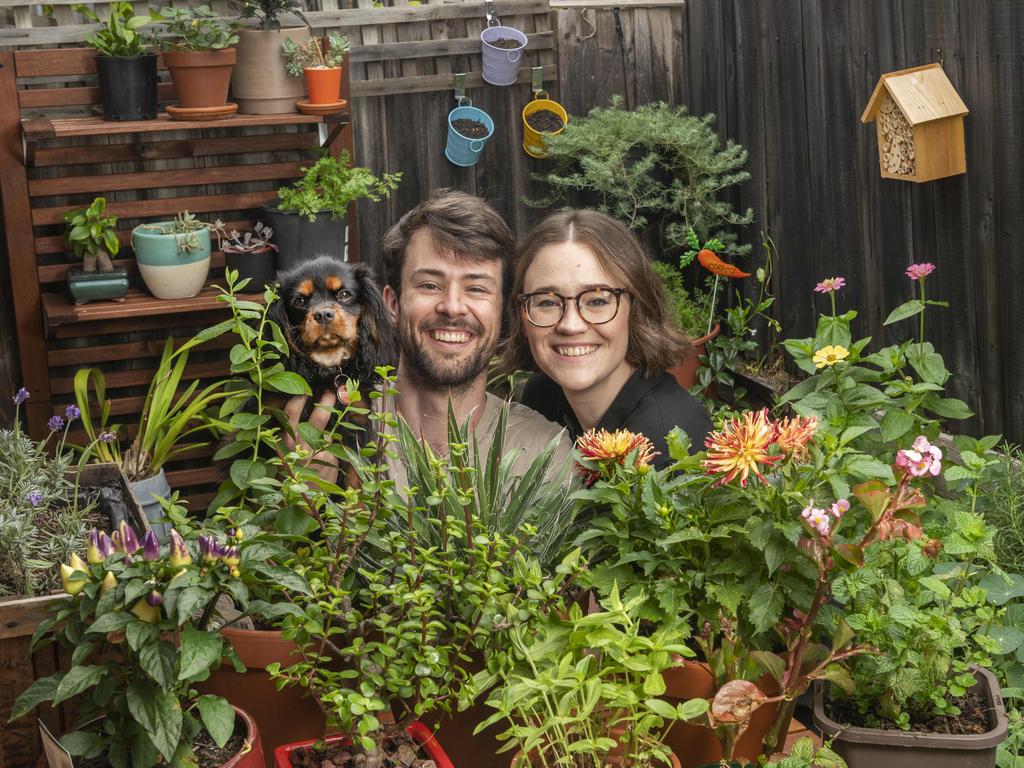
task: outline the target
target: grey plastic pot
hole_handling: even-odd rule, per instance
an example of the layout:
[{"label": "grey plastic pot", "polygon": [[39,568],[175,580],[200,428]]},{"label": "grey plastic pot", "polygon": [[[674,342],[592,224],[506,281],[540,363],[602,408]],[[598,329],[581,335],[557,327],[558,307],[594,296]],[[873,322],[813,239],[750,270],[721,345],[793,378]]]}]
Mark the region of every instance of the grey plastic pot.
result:
[{"label": "grey plastic pot", "polygon": [[157,498],[168,498],[172,493],[163,468],[156,475],[130,484],[131,493],[141,508],[145,517],[149,522],[151,528],[162,543],[167,541],[171,527],[171,523],[154,522],[164,519],[165,514]]},{"label": "grey plastic pot", "polygon": [[983,734],[954,735],[911,732],[844,726],[831,719],[825,712],[824,699],[825,686],[820,684],[816,687],[814,700],[813,721],[826,738],[833,738],[832,748],[845,760],[850,768],[878,768],[882,766],[898,766],[902,768],[992,768],[995,764],[997,746],[1007,737],[1008,722],[998,683],[992,673],[976,666],[974,671],[977,682],[972,690],[980,692],[984,698],[989,719],[990,730]]}]

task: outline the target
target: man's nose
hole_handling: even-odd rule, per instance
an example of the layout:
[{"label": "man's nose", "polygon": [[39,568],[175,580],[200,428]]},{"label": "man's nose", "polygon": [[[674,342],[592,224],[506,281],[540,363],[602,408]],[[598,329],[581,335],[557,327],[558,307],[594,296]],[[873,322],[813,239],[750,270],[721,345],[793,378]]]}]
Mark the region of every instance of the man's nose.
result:
[{"label": "man's nose", "polygon": [[583,319],[579,312],[575,301],[571,300],[567,300],[561,317],[556,327],[559,332],[565,334],[574,334],[583,332],[588,328],[588,324]]},{"label": "man's nose", "polygon": [[326,307],[315,308],[313,315],[314,319],[319,323],[323,325],[327,325],[334,319],[335,315],[334,311],[330,308]]},{"label": "man's nose", "polygon": [[448,316],[459,315],[465,313],[466,309],[462,294],[457,287],[453,286],[445,290],[441,296],[438,307],[439,312]]}]

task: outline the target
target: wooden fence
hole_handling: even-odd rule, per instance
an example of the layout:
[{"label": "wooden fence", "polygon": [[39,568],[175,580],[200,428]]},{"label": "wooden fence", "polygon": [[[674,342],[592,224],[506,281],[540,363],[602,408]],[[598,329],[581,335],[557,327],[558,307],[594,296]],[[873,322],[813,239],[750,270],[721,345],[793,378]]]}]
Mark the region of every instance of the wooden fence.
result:
[{"label": "wooden fence", "polygon": [[[1024,441],[1024,389],[1014,383],[1024,378],[1024,324],[1018,320],[1017,284],[1024,275],[1023,241],[1024,153],[1019,140],[1024,104],[1024,5],[1014,0],[768,0],[648,0],[555,0],[549,26],[553,49],[536,49],[535,62],[555,67],[558,79],[545,84],[571,114],[582,114],[614,93],[625,93],[632,104],[661,99],[718,115],[718,131],[749,149],[752,179],[730,194],[738,208],[753,207],[756,220],[743,235],[756,245],[762,232],[772,236],[781,257],[774,288],[785,336],[809,336],[815,319],[815,281],[840,274],[848,280],[839,302],[860,312],[857,330],[881,343],[905,334],[906,328],[882,328],[887,311],[912,295],[904,270],[912,262],[932,261],[939,269],[929,280],[929,294],[950,301],[951,309],[930,311],[928,333],[954,373],[949,388],[979,413],[966,427]],[[405,171],[402,187],[386,204],[360,204],[360,253],[372,262],[385,228],[435,186],[453,186],[489,197],[520,233],[543,214],[519,203],[531,191],[530,171],[543,166],[520,150],[519,111],[529,98],[529,86],[470,89],[470,96],[493,116],[500,129],[475,168],[457,169],[442,158],[446,114],[453,103],[450,91],[384,93],[376,82],[396,74],[438,78],[478,63],[461,51],[437,56],[436,41],[469,38],[482,24],[482,2],[461,18],[440,20],[434,6],[370,8],[359,2],[368,18],[344,29],[354,39],[353,100],[357,161],[378,171]],[[966,121],[968,174],[921,185],[879,178],[873,126],[860,125],[859,115],[881,73],[939,60],[971,112]],[[395,42],[418,44],[424,56],[401,61],[379,56],[379,45]],[[18,377],[8,364],[0,362],[0,391],[13,391]],[[25,31],[0,29],[0,45],[25,44]],[[10,346],[10,320],[0,313],[0,355]],[[52,26],[42,29],[53,44],[69,33]],[[334,10],[325,0],[317,23],[328,23]],[[620,7],[621,47],[613,8]],[[14,0],[0,0],[0,8],[15,8]]]}]

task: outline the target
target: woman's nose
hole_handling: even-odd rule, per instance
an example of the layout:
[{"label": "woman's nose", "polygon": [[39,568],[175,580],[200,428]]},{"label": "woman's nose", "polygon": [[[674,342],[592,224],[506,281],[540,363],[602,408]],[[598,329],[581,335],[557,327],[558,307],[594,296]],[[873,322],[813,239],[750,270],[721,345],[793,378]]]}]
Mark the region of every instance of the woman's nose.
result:
[{"label": "woman's nose", "polygon": [[555,328],[562,334],[575,334],[583,332],[587,329],[588,325],[579,312],[575,301],[569,300],[565,302],[565,307],[560,320]]}]

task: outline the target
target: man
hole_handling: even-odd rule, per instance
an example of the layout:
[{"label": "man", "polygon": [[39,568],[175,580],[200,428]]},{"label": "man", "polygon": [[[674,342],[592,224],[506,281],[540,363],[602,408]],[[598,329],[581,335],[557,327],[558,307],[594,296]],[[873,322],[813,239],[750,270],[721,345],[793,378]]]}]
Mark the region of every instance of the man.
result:
[{"label": "man", "polygon": [[[394,403],[388,403],[435,452],[447,454],[449,401],[458,423],[467,422],[481,448],[490,443],[504,402],[486,391],[487,367],[501,336],[505,297],[509,288],[514,237],[500,215],[483,200],[460,191],[441,190],[407,213],[385,234],[383,246],[383,294],[387,310],[398,331],[400,350]],[[532,410],[517,403],[510,403],[505,441],[506,451],[517,451],[515,469],[521,473],[561,429]],[[565,435],[552,463],[561,467],[572,449]],[[405,484],[405,467],[393,461],[390,468],[398,490]],[[322,429],[329,415],[327,408],[316,408],[309,421]],[[285,409],[295,422],[306,399],[294,398]],[[334,406],[335,394],[329,391],[318,401],[321,406]]]}]

